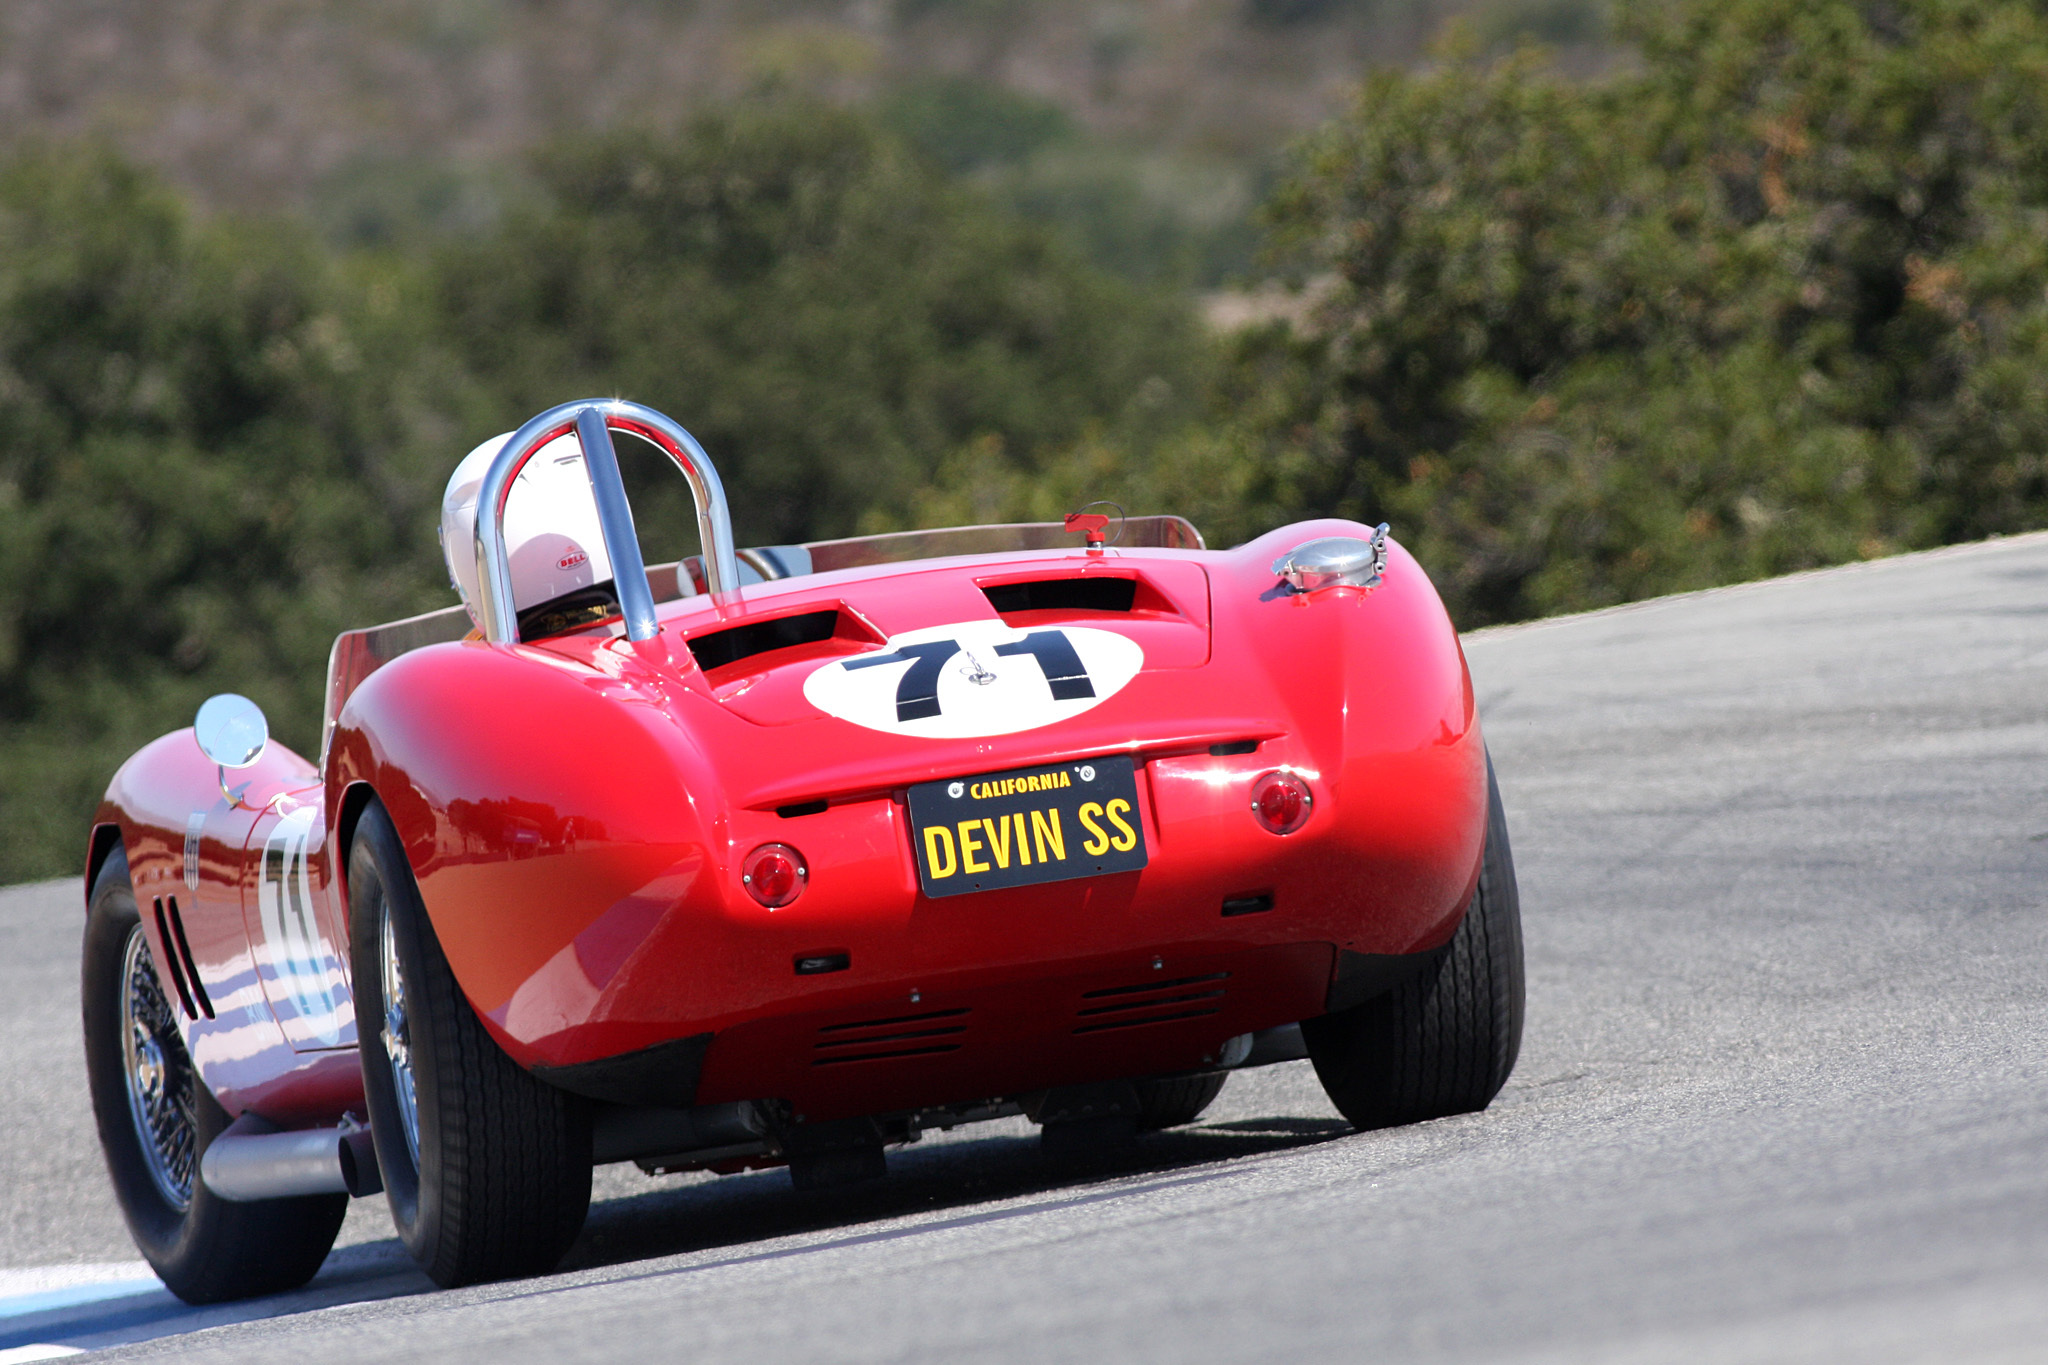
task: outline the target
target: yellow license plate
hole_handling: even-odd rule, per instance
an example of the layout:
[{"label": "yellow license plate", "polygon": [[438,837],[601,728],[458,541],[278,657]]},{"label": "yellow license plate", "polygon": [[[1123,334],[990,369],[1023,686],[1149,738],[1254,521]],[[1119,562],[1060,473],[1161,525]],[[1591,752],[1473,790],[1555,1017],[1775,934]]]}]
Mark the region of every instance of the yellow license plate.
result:
[{"label": "yellow license plate", "polygon": [[930,898],[1143,869],[1148,857],[1138,810],[1134,763],[1130,757],[1110,757],[1024,768],[920,784],[909,789],[909,812],[922,889]]}]

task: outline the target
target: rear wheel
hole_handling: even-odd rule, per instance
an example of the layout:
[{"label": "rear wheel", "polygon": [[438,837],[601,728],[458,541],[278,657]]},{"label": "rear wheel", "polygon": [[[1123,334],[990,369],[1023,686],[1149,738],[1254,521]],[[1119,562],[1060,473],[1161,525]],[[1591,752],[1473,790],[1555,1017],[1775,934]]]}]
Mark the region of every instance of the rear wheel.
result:
[{"label": "rear wheel", "polygon": [[386,1192],[400,1238],[425,1272],[443,1287],[549,1272],[579,1233],[589,1204],[592,1159],[590,1118],[587,1103],[535,1078],[512,1062],[490,1037],[453,976],[423,905],[400,841],[383,808],[372,802],[357,825],[349,863],[351,955],[367,1103]]},{"label": "rear wheel", "polygon": [[1505,817],[1488,759],[1489,816],[1480,880],[1463,920],[1444,953],[1420,973],[1389,992],[1354,1007],[1302,1022],[1302,1033],[1319,1078],[1333,1103],[1359,1129],[1375,1129],[1485,1109],[1500,1090],[1517,1059],[1523,1023],[1524,980],[1518,894]]},{"label": "rear wheel", "polygon": [[186,1051],[139,919],[124,851],[115,850],[94,881],[84,942],[81,990],[87,1071],[100,1138],[118,1202],[137,1246],[167,1287],[188,1303],[207,1303],[287,1290],[306,1283],[317,1272],[339,1231],[349,1199],[338,1194],[249,1202],[228,1201],[214,1194],[199,1177],[201,1155],[231,1120],[199,1077]]}]

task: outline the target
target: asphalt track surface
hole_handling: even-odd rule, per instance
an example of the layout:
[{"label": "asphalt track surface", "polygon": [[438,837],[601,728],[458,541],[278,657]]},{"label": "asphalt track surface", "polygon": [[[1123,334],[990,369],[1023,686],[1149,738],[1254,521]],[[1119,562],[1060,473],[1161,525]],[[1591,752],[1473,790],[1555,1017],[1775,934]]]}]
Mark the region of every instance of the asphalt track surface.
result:
[{"label": "asphalt track surface", "polygon": [[336,1254],[308,1292],[218,1310],[188,1310],[147,1286],[111,1204],[84,1100],[73,977],[81,898],[66,882],[0,891],[0,1267],[0,1361],[59,1345],[206,1359],[582,1361],[1500,1361],[2043,1360],[2048,1352],[2048,536],[2030,536],[1480,634],[1466,642],[1520,863],[1529,962],[1528,1031],[1518,1071],[1490,1111],[1396,1131],[1357,1134],[1334,1115],[1304,1062],[1238,1075],[1200,1125],[1064,1166],[1047,1163],[1019,1120],[894,1153],[890,1181],[857,1191],[798,1196],[780,1173],[683,1181],[605,1170],[586,1234],[563,1273],[525,1283],[433,1292],[392,1244],[381,1201],[358,1201]]}]

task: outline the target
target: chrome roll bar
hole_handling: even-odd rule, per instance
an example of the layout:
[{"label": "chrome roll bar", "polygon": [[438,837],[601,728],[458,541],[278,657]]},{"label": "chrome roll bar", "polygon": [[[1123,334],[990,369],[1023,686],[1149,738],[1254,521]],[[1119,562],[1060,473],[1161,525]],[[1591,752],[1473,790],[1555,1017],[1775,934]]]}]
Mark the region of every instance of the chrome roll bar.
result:
[{"label": "chrome roll bar", "polygon": [[495,643],[518,641],[517,613],[503,531],[504,510],[513,482],[533,454],[549,442],[574,430],[579,438],[629,639],[651,639],[658,631],[653,602],[610,432],[634,434],[665,452],[684,474],[694,498],[708,590],[715,597],[738,593],[740,582],[729,509],[719,476],[704,449],[686,429],[650,407],[622,399],[588,399],[559,405],[530,419],[513,434],[493,460],[479,491],[474,529],[484,637]]}]

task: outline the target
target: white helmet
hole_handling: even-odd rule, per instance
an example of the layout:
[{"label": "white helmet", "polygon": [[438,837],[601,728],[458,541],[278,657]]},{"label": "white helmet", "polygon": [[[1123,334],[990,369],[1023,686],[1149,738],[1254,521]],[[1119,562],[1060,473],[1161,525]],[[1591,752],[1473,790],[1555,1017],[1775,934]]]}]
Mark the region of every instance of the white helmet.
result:
[{"label": "white helmet", "polygon": [[[511,486],[506,502],[503,527],[514,601],[522,636],[533,638],[602,619],[617,612],[613,575],[580,443],[573,432],[552,440],[533,454]],[[444,493],[440,534],[451,579],[472,619],[482,626],[474,527],[479,490],[494,458],[512,437],[508,432],[477,445],[457,466]]]}]

